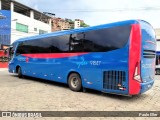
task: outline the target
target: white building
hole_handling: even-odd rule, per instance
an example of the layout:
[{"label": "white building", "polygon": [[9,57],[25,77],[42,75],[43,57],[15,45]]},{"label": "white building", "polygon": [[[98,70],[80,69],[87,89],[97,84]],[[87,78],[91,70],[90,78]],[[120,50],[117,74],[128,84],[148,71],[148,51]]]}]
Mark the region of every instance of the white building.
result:
[{"label": "white building", "polygon": [[[20,3],[13,0],[0,0],[0,15],[7,16],[8,16],[7,20],[4,16],[4,19],[1,19],[0,24],[4,23],[1,21],[10,20],[10,24],[9,21],[8,24],[5,26],[9,26],[8,33],[10,33],[10,44],[14,42],[16,40],[20,38],[36,35],[40,34],[47,33],[51,32],[51,17],[40,12],[24,5]],[[3,42],[6,41],[1,38],[5,38],[3,34],[6,33],[2,30],[0,30],[0,44],[3,44]],[[0,28],[2,29],[4,25],[3,26],[2,24]],[[7,22],[3,22],[6,23],[8,23]],[[7,40],[9,38],[8,36]]]},{"label": "white building", "polygon": [[81,20],[79,19],[75,19],[74,24],[74,28],[77,29],[75,28],[80,28]]},{"label": "white building", "polygon": [[159,29],[155,29],[157,41],[157,51],[160,51],[160,27]]}]

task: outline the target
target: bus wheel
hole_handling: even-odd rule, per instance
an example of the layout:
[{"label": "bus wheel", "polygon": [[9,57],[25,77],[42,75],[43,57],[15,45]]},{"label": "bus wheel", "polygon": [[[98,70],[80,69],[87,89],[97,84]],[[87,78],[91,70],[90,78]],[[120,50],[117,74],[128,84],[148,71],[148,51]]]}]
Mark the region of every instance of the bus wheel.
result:
[{"label": "bus wheel", "polygon": [[68,84],[70,89],[74,91],[79,92],[80,91],[82,87],[82,83],[81,79],[79,75],[75,73],[74,73],[70,74],[70,75],[68,79]]},{"label": "bus wheel", "polygon": [[21,78],[23,77],[21,67],[19,67],[18,70],[18,77]]},{"label": "bus wheel", "polygon": [[156,69],[156,74],[159,75],[160,75],[160,69]]}]

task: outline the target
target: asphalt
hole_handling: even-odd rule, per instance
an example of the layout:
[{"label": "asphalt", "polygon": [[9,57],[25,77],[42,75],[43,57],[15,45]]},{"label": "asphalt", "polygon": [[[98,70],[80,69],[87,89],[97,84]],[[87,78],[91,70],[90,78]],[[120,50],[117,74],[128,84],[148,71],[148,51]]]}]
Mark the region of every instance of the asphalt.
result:
[{"label": "asphalt", "polygon": [[[6,68],[2,69],[0,69],[0,96],[1,94],[0,101],[0,111],[160,111],[160,76],[155,76],[155,81],[154,85],[150,90],[143,94],[130,97],[122,96],[107,94],[103,94],[100,92],[92,90],[87,90],[87,92],[86,93],[80,92],[74,92],[69,89],[67,85],[48,81],[39,79],[32,78],[26,77],[28,78],[19,79],[16,75],[10,74]],[[53,118],[56,119],[67,119],[71,120],[80,119],[84,119],[88,120],[93,119],[107,119],[105,118],[95,118],[91,117],[93,118]],[[125,118],[121,117],[123,118],[118,118],[116,119],[125,120],[123,119],[132,120],[142,120],[139,118]],[[149,120],[150,118],[147,117],[143,119]],[[159,120],[156,118],[152,118],[152,120]],[[116,120],[114,118],[108,118],[112,120]],[[52,119],[50,118],[40,118],[43,119]]]}]

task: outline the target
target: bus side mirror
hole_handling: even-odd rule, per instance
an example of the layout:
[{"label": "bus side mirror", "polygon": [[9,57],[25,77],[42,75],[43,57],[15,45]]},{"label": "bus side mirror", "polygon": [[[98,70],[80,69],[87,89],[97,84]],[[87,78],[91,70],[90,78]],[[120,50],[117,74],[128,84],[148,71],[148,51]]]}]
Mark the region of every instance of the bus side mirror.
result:
[{"label": "bus side mirror", "polygon": [[13,46],[10,46],[9,49],[9,54],[12,54],[10,53],[14,50],[12,50]]},{"label": "bus side mirror", "polygon": [[8,51],[8,49],[5,49],[4,52],[5,55],[7,55]]}]

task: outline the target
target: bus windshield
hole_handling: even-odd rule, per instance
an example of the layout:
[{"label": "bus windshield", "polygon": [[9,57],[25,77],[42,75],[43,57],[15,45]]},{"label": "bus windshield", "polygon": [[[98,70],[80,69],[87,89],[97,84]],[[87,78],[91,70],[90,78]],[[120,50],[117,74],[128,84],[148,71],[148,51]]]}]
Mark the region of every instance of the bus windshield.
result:
[{"label": "bus windshield", "polygon": [[17,43],[13,43],[8,49],[8,54],[9,52],[8,56],[9,54],[9,60],[11,60],[13,58],[16,48]]}]

